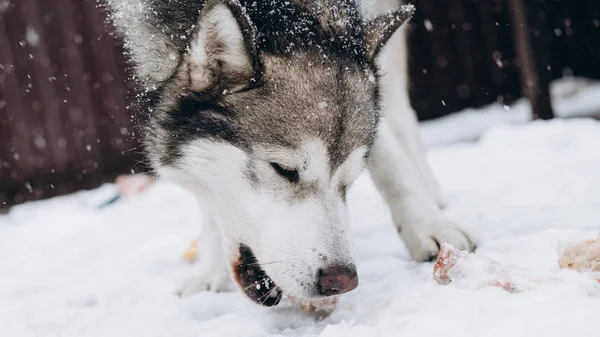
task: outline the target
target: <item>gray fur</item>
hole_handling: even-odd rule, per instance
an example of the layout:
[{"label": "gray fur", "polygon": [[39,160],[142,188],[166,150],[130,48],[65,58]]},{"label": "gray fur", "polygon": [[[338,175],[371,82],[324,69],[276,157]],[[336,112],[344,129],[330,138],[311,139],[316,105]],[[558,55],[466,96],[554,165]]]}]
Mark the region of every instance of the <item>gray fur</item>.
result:
[{"label": "gray fur", "polygon": [[[315,280],[322,276],[323,269],[330,267],[356,274],[347,239],[346,190],[364,167],[372,149],[376,149],[381,104],[379,71],[376,60],[384,44],[412,13],[412,7],[403,7],[365,22],[353,0],[285,1],[259,0],[107,0],[114,11],[113,18],[123,34],[140,83],[145,89],[140,101],[148,116],[145,138],[146,152],[156,170],[170,176],[196,195],[212,214],[205,230],[213,238],[223,236],[224,252],[215,243],[205,242],[213,250],[204,261],[204,269],[222,281],[223,265],[227,263],[246,295],[258,302],[262,296],[240,264],[245,257],[260,262],[285,258],[281,265],[265,263],[257,273],[271,278],[293,296],[317,297],[325,294]],[[187,288],[193,291],[204,287],[206,276],[215,284],[213,276],[202,274],[202,281]],[[279,152],[282,157],[271,160],[268,155]],[[276,305],[279,299],[272,299],[265,305]],[[291,276],[283,273],[289,268],[294,268]]]},{"label": "gray fur", "polygon": [[[218,83],[210,83],[210,92],[202,92],[208,85],[195,86],[191,78],[194,68],[194,63],[188,61],[191,40],[196,36],[207,8],[223,2],[231,7],[243,6],[236,1],[212,1],[188,0],[173,2],[165,0],[108,0],[115,10],[113,17],[124,34],[139,76],[159,88],[149,92],[153,102],[146,107],[151,110],[147,139],[147,149],[153,163],[158,166],[174,164],[179,155],[179,146],[199,136],[220,139],[250,151],[250,144],[269,144],[293,148],[308,137],[323,139],[327,144],[330,155],[332,172],[354,148],[373,144],[378,116],[378,103],[377,70],[372,60],[378,49],[390,36],[390,32],[411,15],[410,7],[373,19],[374,24],[364,26],[354,2],[346,0],[324,0],[310,4],[298,0],[290,5],[302,25],[304,21],[303,9],[321,25],[313,28],[313,36],[322,35],[323,39],[304,46],[294,38],[302,31],[258,32],[259,38],[268,42],[256,43],[254,34],[245,36],[249,52],[259,48],[260,62],[253,73],[242,67],[238,73],[226,63],[217,64],[214,56],[205,77]],[[250,86],[250,80],[261,79],[261,84],[252,90],[233,93],[232,79]],[[208,53],[227,52],[214,37],[207,47]],[[363,45],[339,55],[357,41],[365,41]],[[262,23],[262,28],[272,30],[280,27]],[[285,44],[289,44],[292,52],[286,53]],[[245,15],[237,20],[251,20]],[[256,29],[254,23],[250,22],[247,26]],[[224,74],[216,74],[217,66]],[[269,6],[258,0],[259,6]],[[174,18],[186,18],[173,23]],[[339,39],[339,45],[329,40]],[[248,55],[249,60],[256,55]],[[356,57],[355,52],[363,53]]]}]

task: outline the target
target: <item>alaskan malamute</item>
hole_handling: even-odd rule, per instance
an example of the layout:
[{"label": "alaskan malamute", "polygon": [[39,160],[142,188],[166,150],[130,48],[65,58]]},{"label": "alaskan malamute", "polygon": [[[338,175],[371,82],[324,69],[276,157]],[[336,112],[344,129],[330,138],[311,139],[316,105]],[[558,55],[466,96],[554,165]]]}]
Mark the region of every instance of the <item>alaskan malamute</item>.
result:
[{"label": "alaskan malamute", "polygon": [[276,305],[284,293],[296,298],[313,299],[349,292],[358,286],[357,272],[349,246],[346,192],[365,167],[389,206],[397,230],[415,261],[435,259],[442,241],[461,249],[474,250],[473,237],[442,215],[442,195],[427,163],[418,131],[418,124],[408,100],[404,22],[410,18],[415,8],[408,5],[381,11],[389,1],[357,5],[353,0],[107,0],[114,20],[124,38],[139,83],[145,88],[144,108],[149,117],[145,137],[145,149],[156,173],[183,186],[197,197],[204,212],[197,275],[181,289],[184,295],[206,290],[225,290],[232,275],[236,285],[254,302],[268,306]]}]

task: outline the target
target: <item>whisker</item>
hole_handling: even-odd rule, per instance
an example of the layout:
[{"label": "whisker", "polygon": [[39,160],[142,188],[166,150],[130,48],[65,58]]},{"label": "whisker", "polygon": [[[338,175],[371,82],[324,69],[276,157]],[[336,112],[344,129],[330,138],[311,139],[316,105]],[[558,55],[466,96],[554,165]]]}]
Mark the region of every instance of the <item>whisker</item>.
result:
[{"label": "whisker", "polygon": [[243,263],[239,265],[243,267],[250,266],[260,266],[273,264],[277,263],[281,263],[283,261],[271,261],[273,262],[259,263]]},{"label": "whisker", "polygon": [[[264,300],[262,300],[261,305],[263,305],[271,296],[276,290],[277,292],[277,287],[275,287],[258,299],[261,300],[264,296]],[[281,294],[280,296],[282,296]]]}]

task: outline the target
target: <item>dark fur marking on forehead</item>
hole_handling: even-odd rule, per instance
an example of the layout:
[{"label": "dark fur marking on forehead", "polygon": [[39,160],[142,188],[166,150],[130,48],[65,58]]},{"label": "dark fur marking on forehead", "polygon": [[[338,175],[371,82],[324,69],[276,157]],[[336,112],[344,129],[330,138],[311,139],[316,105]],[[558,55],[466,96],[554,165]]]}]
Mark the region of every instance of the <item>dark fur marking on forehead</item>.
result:
[{"label": "dark fur marking on forehead", "polygon": [[[302,1],[243,0],[246,9],[258,31],[257,42],[259,50],[276,55],[289,56],[300,50],[316,50],[340,58],[352,59],[356,64],[365,65],[365,50],[363,42],[363,25],[359,11],[353,1],[343,0],[332,0],[332,6],[337,6],[344,9],[347,14],[343,27],[341,22],[323,22],[324,17],[319,17],[318,8],[309,1]],[[336,29],[330,29],[334,25]]]},{"label": "dark fur marking on forehead", "polygon": [[376,84],[370,82],[367,75],[354,65],[338,61],[329,63],[328,68],[321,65],[311,67],[307,65],[314,61],[314,55],[306,54],[302,56],[297,53],[295,62],[291,63],[281,58],[270,57],[265,68],[265,85],[257,90],[225,98],[226,105],[237,112],[241,129],[250,142],[298,149],[307,141],[318,138],[327,149],[332,174],[351,152],[360,147],[369,147],[373,141],[377,116],[376,105],[373,101],[373,91]]},{"label": "dark fur marking on forehead", "polygon": [[[371,148],[374,141],[376,131],[374,126],[378,123],[379,119],[378,84],[378,77],[375,78],[376,83],[371,86],[372,95],[376,97],[372,107],[374,115],[372,121],[364,116],[359,116],[356,112],[352,113],[352,109],[357,107],[348,106],[348,102],[352,102],[352,91],[344,77],[344,69],[340,68],[336,74],[336,84],[335,89],[336,107],[341,107],[341,111],[336,111],[338,118],[334,119],[335,124],[331,125],[331,135],[326,139],[329,139],[328,149],[330,161],[330,171],[332,176],[339,166],[345,161],[352,151],[361,146],[365,146],[368,150]],[[356,122],[359,118],[362,122]],[[346,107],[350,109],[342,109]],[[368,80],[364,78],[361,80]]]}]

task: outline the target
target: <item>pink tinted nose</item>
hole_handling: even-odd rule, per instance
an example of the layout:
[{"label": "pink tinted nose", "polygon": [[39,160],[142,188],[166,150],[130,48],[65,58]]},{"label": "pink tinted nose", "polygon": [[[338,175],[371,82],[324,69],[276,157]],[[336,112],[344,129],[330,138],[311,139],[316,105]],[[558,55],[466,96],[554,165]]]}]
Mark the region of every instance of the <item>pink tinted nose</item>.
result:
[{"label": "pink tinted nose", "polygon": [[355,266],[332,266],[322,269],[320,269],[318,274],[317,287],[319,294],[325,296],[330,296],[337,295],[348,292],[354,289],[358,286],[358,278]]}]

